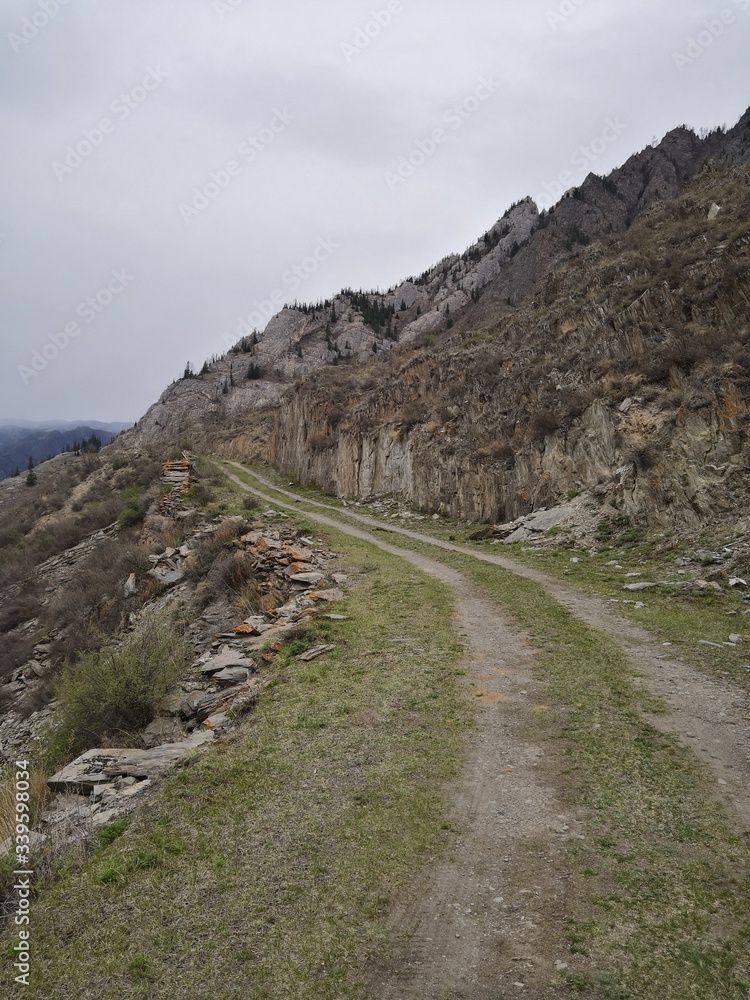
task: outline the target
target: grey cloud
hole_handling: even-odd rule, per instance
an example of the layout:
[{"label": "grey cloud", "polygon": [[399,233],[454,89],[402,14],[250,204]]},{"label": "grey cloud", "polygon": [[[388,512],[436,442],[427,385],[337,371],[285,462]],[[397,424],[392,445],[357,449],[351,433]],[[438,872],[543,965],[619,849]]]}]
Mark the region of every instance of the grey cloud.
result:
[{"label": "grey cloud", "polygon": [[[736,20],[681,73],[672,59],[722,6],[705,0],[597,4],[589,0],[552,25],[565,0],[532,0],[522,4],[477,0],[461,8],[444,0],[404,0],[402,10],[349,60],[342,50],[387,2],[261,3],[246,0],[222,19],[210,0],[71,0],[16,53],[6,37],[39,8],[38,0],[8,0],[0,16],[0,125],[5,142],[0,170],[0,311],[2,411],[23,418],[136,419],[185,364],[224,349],[224,337],[322,237],[333,236],[342,246],[298,292],[305,300],[332,294],[343,285],[385,286],[468,244],[514,200],[539,191],[566,169],[575,150],[599,136],[608,116],[622,116],[629,128],[591,166],[602,173],[678,123],[708,126],[736,120],[748,104],[750,11],[727,0]],[[492,73],[501,85],[404,185],[391,193],[383,177],[393,164],[444,122],[445,112]],[[129,268],[135,281],[25,385],[17,370],[77,316],[79,304],[105,286],[112,269]],[[242,168],[219,196],[187,224],[179,208],[234,159]],[[112,105],[159,65],[170,75],[123,119]],[[114,127],[73,169],[57,177],[53,165],[97,128],[106,117]],[[296,117],[252,158],[237,153],[242,141],[258,136],[279,108]]]}]

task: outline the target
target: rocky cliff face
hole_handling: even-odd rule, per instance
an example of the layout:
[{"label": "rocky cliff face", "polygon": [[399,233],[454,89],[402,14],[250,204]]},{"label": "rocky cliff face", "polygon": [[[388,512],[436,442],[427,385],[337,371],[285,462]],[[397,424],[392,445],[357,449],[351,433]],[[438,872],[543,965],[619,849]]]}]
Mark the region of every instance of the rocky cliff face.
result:
[{"label": "rocky cliff face", "polygon": [[[708,165],[679,199],[655,207],[624,236],[593,244],[549,276],[537,295],[482,335],[455,334],[440,345],[398,353],[365,371],[323,372],[299,384],[280,404],[267,458],[280,469],[347,497],[391,492],[425,510],[474,519],[509,519],[587,488],[625,510],[667,522],[703,520],[736,504],[747,488],[750,379],[750,284],[748,277],[750,170]],[[709,219],[714,202],[723,207],[716,219]]]},{"label": "rocky cliff face", "polygon": [[[134,443],[191,441],[233,457],[264,455],[282,469],[346,495],[394,492],[424,508],[479,519],[513,516],[586,487],[606,491],[629,509],[656,509],[661,517],[701,517],[731,489],[732,478],[746,467],[744,335],[747,329],[746,238],[750,111],[732,130],[700,137],[680,127],[603,179],[592,174],[546,213],[528,199],[512,207],[474,245],[382,294],[345,290],[327,302],[284,308],[262,332],[248,330],[234,349],[193,377],[174,382],[131,434]],[[717,220],[707,218],[714,202],[722,208]]]}]

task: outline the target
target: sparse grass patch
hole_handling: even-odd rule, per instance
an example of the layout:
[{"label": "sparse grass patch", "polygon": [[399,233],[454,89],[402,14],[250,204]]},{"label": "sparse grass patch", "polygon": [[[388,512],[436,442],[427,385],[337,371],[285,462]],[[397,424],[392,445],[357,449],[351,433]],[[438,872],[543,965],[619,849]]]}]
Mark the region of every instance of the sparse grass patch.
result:
[{"label": "sparse grass patch", "polygon": [[[15,817],[16,799],[16,789],[14,780],[9,779],[0,784],[0,843],[15,835],[16,821]],[[39,771],[34,770],[31,774],[28,791],[29,797],[28,801],[32,827],[37,823],[49,797],[49,790],[46,783],[46,775]]]}]

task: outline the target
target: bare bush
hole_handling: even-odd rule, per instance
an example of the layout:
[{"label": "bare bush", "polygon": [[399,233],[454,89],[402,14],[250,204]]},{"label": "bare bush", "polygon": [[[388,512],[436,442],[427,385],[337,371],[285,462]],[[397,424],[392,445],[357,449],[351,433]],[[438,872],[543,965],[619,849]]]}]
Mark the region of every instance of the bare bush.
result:
[{"label": "bare bush", "polygon": [[81,652],[99,648],[107,635],[117,630],[127,612],[138,609],[143,599],[143,594],[126,599],[122,588],[125,581],[132,572],[145,572],[148,565],[145,549],[135,546],[127,546],[116,540],[107,539],[80,563],[70,581],[57,591],[47,607],[42,610],[42,619],[45,625],[60,632],[53,645],[54,656],[73,659]]},{"label": "bare bush", "polygon": [[476,454],[479,459],[490,459],[494,461],[505,462],[513,462],[515,459],[515,452],[511,444],[507,441],[497,440],[481,447],[477,450]]},{"label": "bare bush", "polygon": [[307,440],[307,447],[314,453],[320,453],[335,447],[338,441],[338,434],[330,433],[319,433],[311,435]]},{"label": "bare bush", "polygon": [[554,411],[547,409],[538,409],[532,413],[529,425],[529,433],[532,440],[538,440],[544,438],[558,430],[561,424],[559,415]]}]

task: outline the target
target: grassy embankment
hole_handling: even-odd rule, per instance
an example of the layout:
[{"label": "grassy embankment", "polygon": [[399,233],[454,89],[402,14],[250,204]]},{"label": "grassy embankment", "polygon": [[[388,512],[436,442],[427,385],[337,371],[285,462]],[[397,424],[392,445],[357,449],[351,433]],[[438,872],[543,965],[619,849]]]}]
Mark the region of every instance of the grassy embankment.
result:
[{"label": "grassy embankment", "polygon": [[[731,590],[724,581],[721,593],[711,588],[702,590],[661,587],[636,594],[623,591],[625,584],[647,581],[684,584],[686,577],[680,575],[674,560],[688,549],[719,550],[736,542],[735,533],[721,527],[707,528],[688,540],[663,530],[647,533],[631,525],[618,526],[602,517],[595,553],[579,544],[573,531],[552,529],[547,538],[554,538],[554,545],[536,548],[523,543],[493,545],[487,541],[472,541],[470,537],[477,529],[476,523],[445,519],[420,521],[394,519],[394,525],[431,535],[481,553],[513,559],[597,597],[613,601],[612,610],[673,645],[669,653],[694,666],[720,676],[728,676],[750,691],[750,617],[747,603],[741,600],[742,590]],[[295,486],[294,491],[309,500],[334,506],[346,515],[341,500],[323,493],[316,486]],[[722,644],[734,633],[746,635],[746,645],[716,649],[700,641]],[[285,488],[290,480],[264,465],[259,471],[266,478]],[[695,564],[689,574],[711,573],[717,566]],[[750,565],[741,565],[737,575],[750,580]],[[379,516],[365,503],[355,513]],[[642,574],[637,578],[626,577],[632,571]]]},{"label": "grassy embankment", "polygon": [[[338,568],[350,570],[352,587],[346,603],[333,608],[349,616],[346,622],[321,621],[288,644],[273,666],[273,680],[252,716],[225,742],[200,751],[156,790],[149,807],[103,831],[101,844],[87,860],[62,869],[54,883],[44,888],[32,906],[32,985],[23,995],[51,1000],[78,998],[188,998],[203,996],[342,1000],[366,996],[362,973],[369,954],[382,954],[388,943],[383,923],[391,896],[405,886],[427,859],[443,850],[449,837],[444,798],[445,780],[457,773],[469,720],[448,588],[398,560],[331,530],[325,539],[342,553]],[[305,666],[293,657],[303,647],[323,640],[336,644],[334,652]],[[10,950],[5,951],[0,996],[15,995]],[[408,647],[390,641],[407,636],[416,640]]]}]

